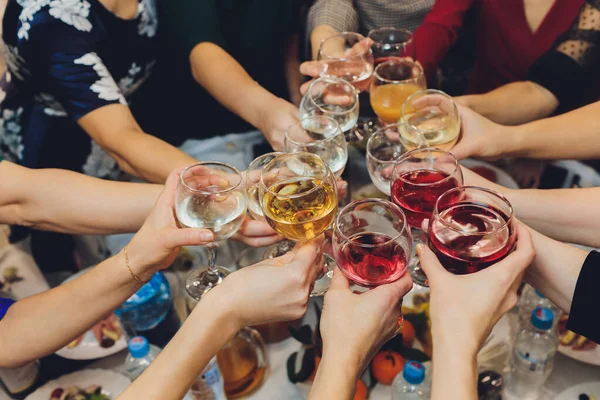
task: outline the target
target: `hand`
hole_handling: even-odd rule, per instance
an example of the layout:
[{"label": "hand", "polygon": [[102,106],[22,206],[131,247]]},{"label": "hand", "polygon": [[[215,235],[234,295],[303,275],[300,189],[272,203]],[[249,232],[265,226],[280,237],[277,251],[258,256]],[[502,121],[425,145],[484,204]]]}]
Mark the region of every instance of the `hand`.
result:
[{"label": "hand", "polygon": [[297,247],[283,256],[276,258],[265,260],[249,267],[243,268],[227,276],[223,283],[208,293],[206,297],[213,298],[217,296],[223,296],[223,300],[219,302],[227,309],[228,317],[236,321],[241,326],[250,326],[274,321],[287,320],[294,320],[303,316],[306,311],[312,286],[323,265],[322,252],[323,237],[319,237]]},{"label": "hand", "polygon": [[337,365],[348,365],[358,376],[384,342],[392,337],[398,327],[398,320],[401,315],[401,307],[402,297],[411,290],[413,283],[409,273],[404,274],[402,278],[395,282],[378,287],[361,294],[355,294],[350,289],[350,283],[342,273],[336,269],[329,290],[325,296],[320,328],[323,341],[323,357],[335,360]]},{"label": "hand", "polygon": [[173,171],[168,177],[162,192],[159,196],[154,207],[138,232],[132,239],[128,246],[128,255],[132,269],[140,279],[147,281],[157,271],[169,267],[174,261],[181,246],[189,246],[204,245],[212,242],[214,238],[212,232],[206,229],[186,228],[182,229],[178,227],[175,215],[175,193],[180,174],[184,168],[180,168]]},{"label": "hand", "polygon": [[264,110],[259,128],[271,145],[274,151],[283,151],[284,145],[285,133],[290,126],[296,124],[298,121],[298,110],[296,106],[280,98],[275,98],[271,105],[267,105],[263,108]]},{"label": "hand", "polygon": [[535,253],[530,233],[523,223],[517,222],[517,249],[501,261],[479,272],[466,275],[454,275],[444,269],[434,254],[425,245],[417,245],[417,251],[421,265],[428,278],[431,291],[430,310],[434,348],[441,352],[450,347],[466,357],[474,357],[498,320],[516,304],[518,288],[525,270],[534,259]]},{"label": "hand", "polygon": [[462,132],[460,141],[455,145],[451,151],[458,159],[463,159],[469,157],[473,157],[487,159],[496,159],[502,156],[506,152],[506,148],[511,139],[511,127],[500,125],[478,114],[469,108],[457,103],[462,122]]},{"label": "hand", "polygon": [[283,240],[283,237],[278,234],[269,226],[267,222],[254,220],[248,217],[247,216],[241,227],[232,238],[253,247],[261,247],[268,246]]}]

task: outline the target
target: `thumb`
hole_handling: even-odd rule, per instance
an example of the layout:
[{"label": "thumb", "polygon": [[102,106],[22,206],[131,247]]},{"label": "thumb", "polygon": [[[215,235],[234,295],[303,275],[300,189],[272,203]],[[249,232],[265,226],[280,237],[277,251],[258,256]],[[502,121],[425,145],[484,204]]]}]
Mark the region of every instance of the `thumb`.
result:
[{"label": "thumb", "polygon": [[213,241],[214,239],[213,233],[209,230],[205,229],[189,228],[185,228],[181,229],[172,229],[165,231],[166,235],[165,240],[165,246],[169,249],[173,249],[184,246],[204,245]]},{"label": "thumb", "polygon": [[344,275],[339,269],[340,268],[335,268],[329,290],[349,290],[350,284],[346,277]]},{"label": "thumb", "polygon": [[324,236],[322,235],[294,248],[291,252],[294,255],[289,264],[291,265],[293,264],[295,268],[309,268],[315,266],[320,259],[322,253],[322,249],[324,240]]},{"label": "thumb", "polygon": [[174,202],[175,192],[180,176],[180,175],[184,169],[182,166],[182,168],[178,168],[172,171],[168,176],[162,191],[159,197],[159,202],[166,202],[167,204],[171,204]]},{"label": "thumb", "polygon": [[422,244],[418,244],[416,248],[420,263],[421,267],[427,276],[428,282],[433,282],[441,278],[445,275],[450,273],[445,270],[433,252],[429,248]]}]

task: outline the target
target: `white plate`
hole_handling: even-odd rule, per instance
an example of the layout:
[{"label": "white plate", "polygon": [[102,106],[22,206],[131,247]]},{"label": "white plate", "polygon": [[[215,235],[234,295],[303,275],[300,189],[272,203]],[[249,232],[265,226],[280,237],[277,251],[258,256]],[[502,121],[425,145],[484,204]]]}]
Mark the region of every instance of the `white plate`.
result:
[{"label": "white plate", "polygon": [[[574,350],[572,347],[568,346],[559,345],[558,352],[568,357],[587,364],[598,366],[600,366],[600,345],[596,346],[595,349],[587,350]],[[600,392],[597,397],[597,399],[600,399]]]},{"label": "white plate", "polygon": [[129,378],[113,371],[101,369],[87,369],[68,374],[47,383],[26,398],[25,400],[48,400],[53,390],[60,387],[77,386],[83,388],[92,385],[99,385],[102,389],[102,393],[107,395],[112,400],[113,400],[132,382]]},{"label": "white plate", "polygon": [[472,159],[465,159],[460,161],[460,164],[470,169],[474,167],[484,167],[489,169],[496,173],[497,180],[495,183],[508,188],[513,189],[518,189],[519,187],[515,180],[505,171],[489,163],[483,161]]},{"label": "white plate", "polygon": [[[66,346],[56,352],[56,354],[64,358],[75,360],[89,360],[107,357],[127,348],[127,343],[123,329],[121,336],[110,348],[102,348],[99,344],[91,330],[85,333],[82,341],[75,348],[69,348]],[[94,267],[90,267],[78,272],[67,279],[62,283],[65,283],[73,280],[87,272]]]},{"label": "white plate", "polygon": [[577,400],[580,394],[587,394],[591,398],[593,395],[596,399],[600,399],[600,381],[593,382],[588,382],[577,385],[567,389],[555,397],[555,400]]}]

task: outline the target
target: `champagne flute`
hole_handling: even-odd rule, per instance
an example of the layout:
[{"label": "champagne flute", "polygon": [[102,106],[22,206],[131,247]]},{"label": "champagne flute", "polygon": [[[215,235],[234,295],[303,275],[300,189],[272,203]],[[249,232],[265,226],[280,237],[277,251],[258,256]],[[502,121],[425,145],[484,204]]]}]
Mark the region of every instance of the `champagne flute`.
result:
[{"label": "champagne flute", "polygon": [[[303,242],[314,238],[325,232],[332,224],[337,213],[338,205],[338,198],[335,177],[323,160],[314,154],[303,152],[280,155],[267,164],[263,169],[261,174],[260,197],[264,215],[270,226],[281,235],[288,239]],[[311,295],[315,296],[324,294],[329,286],[335,262],[329,257],[325,255],[326,261],[324,271],[317,280]]]},{"label": "champagne flute", "polygon": [[443,92],[438,90],[429,89],[417,92],[408,97],[402,108],[402,115],[401,120],[417,128],[420,133],[418,138],[414,136],[414,131],[400,132],[407,143],[418,143],[422,136],[426,141],[428,146],[438,148],[444,150],[449,150],[455,145],[458,140],[461,128],[461,119],[456,105],[450,96]]},{"label": "champagne flute", "polygon": [[286,153],[299,152],[305,152],[312,153],[320,157],[334,174],[338,178],[343,174],[348,158],[348,151],[345,137],[338,124],[334,119],[328,116],[310,116],[302,119],[297,123],[289,127],[285,134],[284,145],[284,149]]},{"label": "champagne flute", "polygon": [[343,32],[324,39],[319,48],[317,59],[319,63],[320,75],[322,77],[330,76],[341,78],[352,84],[359,92],[367,89],[369,85],[369,81],[373,72],[373,54],[369,45],[365,37],[357,33],[349,32]]},{"label": "champagne flute", "polygon": [[392,59],[382,63],[377,66],[374,73],[370,89],[370,100],[372,108],[383,124],[389,124],[398,122],[401,116],[403,104],[409,96],[416,92],[426,88],[426,81],[422,67],[408,58],[402,59]]},{"label": "champagne flute", "polygon": [[[372,181],[377,188],[386,195],[390,196],[391,192],[391,180],[393,168],[396,161],[404,154],[413,149],[411,144],[405,142],[400,132],[403,131],[414,131],[415,140],[420,140],[417,129],[409,125],[401,123],[392,124],[378,130],[369,138],[366,148],[366,154],[367,168]],[[425,147],[422,141],[417,147]]]},{"label": "champagne flute", "polygon": [[373,44],[371,46],[375,61],[374,62],[375,66],[383,62],[396,58],[409,57],[414,60],[415,58],[415,51],[413,34],[408,30],[390,27],[372,29],[368,34],[368,38],[372,40]]},{"label": "champagne flute", "polygon": [[227,164],[218,162],[202,162],[189,166],[182,171],[177,187],[175,200],[176,216],[181,226],[202,229],[209,229],[214,234],[214,242],[207,245],[209,265],[207,270],[193,270],[186,280],[186,289],[192,298],[199,300],[206,293],[221,282],[223,278],[227,275],[227,271],[216,266],[217,242],[231,237],[241,226],[245,217],[247,208],[247,198],[242,175],[237,169]]},{"label": "champagne flute", "polygon": [[494,191],[478,187],[467,186],[453,189],[446,192],[438,199],[429,224],[428,237],[428,245],[439,259],[441,264],[450,272],[456,274],[467,274],[477,272],[503,259],[513,250],[516,240],[516,234],[513,215],[513,208],[507,199]]},{"label": "champagne flute", "polygon": [[[456,158],[450,153],[434,148],[424,148],[410,151],[396,161],[392,174],[392,182],[391,191],[392,201],[403,209],[407,217],[408,223],[413,229],[413,236],[415,243],[425,243],[425,236],[421,229],[424,220],[431,218],[437,199],[448,190],[461,186],[463,182],[462,172]],[[421,270],[416,256],[414,261],[409,268],[414,282],[426,287],[426,276]]]}]

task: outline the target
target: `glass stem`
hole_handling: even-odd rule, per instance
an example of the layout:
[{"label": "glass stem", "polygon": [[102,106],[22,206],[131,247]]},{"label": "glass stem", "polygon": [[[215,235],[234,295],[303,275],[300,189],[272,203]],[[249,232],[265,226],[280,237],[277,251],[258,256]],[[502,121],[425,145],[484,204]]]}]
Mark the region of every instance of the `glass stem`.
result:
[{"label": "glass stem", "polygon": [[211,243],[207,245],[208,261],[208,268],[207,273],[210,275],[214,277],[218,277],[218,273],[217,264],[216,264],[218,244],[216,243]]}]

